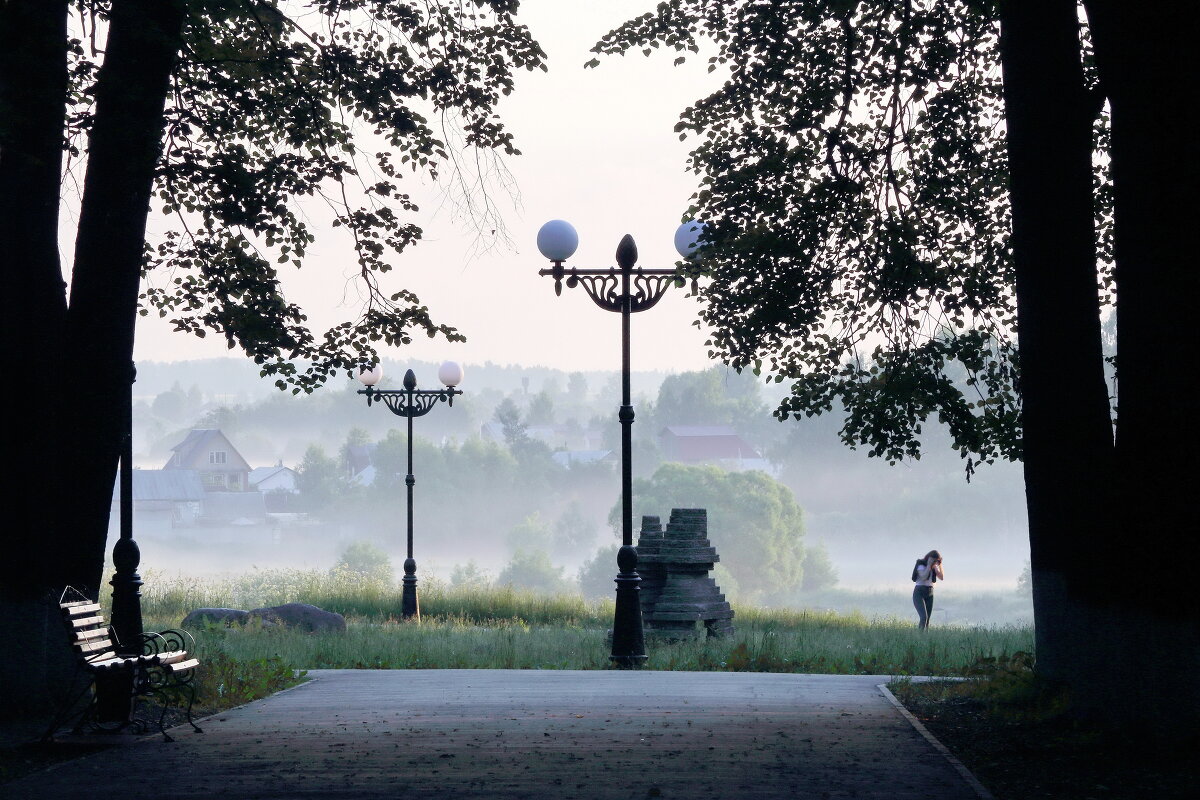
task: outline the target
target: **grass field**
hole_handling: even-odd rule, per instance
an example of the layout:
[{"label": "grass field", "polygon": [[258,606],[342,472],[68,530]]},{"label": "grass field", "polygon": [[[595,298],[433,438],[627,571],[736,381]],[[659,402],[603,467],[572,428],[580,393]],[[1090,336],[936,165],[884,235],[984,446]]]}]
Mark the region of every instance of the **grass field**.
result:
[{"label": "grass field", "polygon": [[[187,611],[202,607],[250,608],[300,601],[344,614],[349,625],[345,634],[313,634],[256,626],[194,630],[202,658],[237,663],[271,663],[296,669],[367,668],[607,669],[606,634],[612,620],[612,601],[588,603],[576,595],[544,595],[507,588],[450,588],[432,581],[421,584],[421,623],[400,622],[400,594],[394,586],[312,571],[260,571],[224,580],[148,579],[142,603],[148,629],[177,626]],[[1032,629],[1026,625],[984,626],[947,625],[920,634],[909,619],[812,609],[768,609],[735,606],[735,635],[721,639],[671,643],[649,638],[647,669],[889,674],[962,675],[981,662],[1032,650]]]}]

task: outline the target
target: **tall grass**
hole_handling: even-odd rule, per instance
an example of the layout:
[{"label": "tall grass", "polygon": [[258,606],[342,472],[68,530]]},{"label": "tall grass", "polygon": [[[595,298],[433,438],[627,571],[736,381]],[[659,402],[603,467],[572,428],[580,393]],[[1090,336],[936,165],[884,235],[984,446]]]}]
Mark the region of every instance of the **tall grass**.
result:
[{"label": "tall grass", "polygon": [[[198,608],[213,607],[249,609],[300,601],[353,618],[380,621],[401,617],[401,590],[388,582],[361,580],[348,573],[329,573],[312,570],[264,570],[221,579],[148,575],[142,593],[143,616],[168,625],[177,625],[187,613]],[[460,619],[479,624],[497,620],[516,619],[528,624],[555,625],[601,625],[612,618],[612,600],[588,602],[579,595],[560,594],[550,595],[510,587],[451,587],[434,579],[422,579],[419,594],[422,616]]]},{"label": "tall grass", "polygon": [[[511,588],[449,587],[435,581],[421,582],[421,623],[400,622],[400,592],[393,586],[313,571],[281,570],[256,572],[222,580],[152,577],[142,595],[147,627],[176,627],[187,612],[200,607],[251,608],[288,602],[305,602],[346,615],[349,629],[343,634],[310,634],[252,625],[242,628],[211,627],[194,631],[201,654],[249,662],[276,658],[294,669],[343,668],[436,668],[599,669],[608,667],[606,633],[612,618],[612,601],[586,602],[577,595],[545,595]],[[794,672],[908,675],[961,675],[982,661],[1032,651],[1032,630],[1028,625],[935,627],[922,635],[909,620],[852,613],[736,607],[736,634],[725,639],[670,642],[649,638],[647,669]]]}]

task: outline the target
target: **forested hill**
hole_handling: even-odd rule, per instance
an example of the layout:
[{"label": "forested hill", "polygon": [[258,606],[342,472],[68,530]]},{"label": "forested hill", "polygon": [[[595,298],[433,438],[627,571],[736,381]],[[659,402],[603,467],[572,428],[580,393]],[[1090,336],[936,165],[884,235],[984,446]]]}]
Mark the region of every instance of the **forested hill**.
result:
[{"label": "forested hill", "polygon": [[[259,367],[248,359],[231,357],[169,362],[143,361],[136,363],[137,377],[134,389],[135,398],[149,401],[178,384],[186,391],[195,385],[207,396],[227,398],[227,402],[242,403],[254,402],[279,394],[272,379],[259,377]],[[538,366],[502,365],[486,362],[482,364],[466,364],[466,387],[498,389],[506,394],[524,388],[523,382],[528,380],[530,387],[540,387],[547,379],[555,378],[565,387],[571,372]],[[421,378],[432,381],[438,369],[438,363],[418,361],[400,363],[384,359],[383,364],[385,373],[398,380],[409,367]],[[655,392],[667,372],[634,372],[631,377],[636,391]],[[618,371],[580,371],[591,386],[600,387],[618,378]]]}]

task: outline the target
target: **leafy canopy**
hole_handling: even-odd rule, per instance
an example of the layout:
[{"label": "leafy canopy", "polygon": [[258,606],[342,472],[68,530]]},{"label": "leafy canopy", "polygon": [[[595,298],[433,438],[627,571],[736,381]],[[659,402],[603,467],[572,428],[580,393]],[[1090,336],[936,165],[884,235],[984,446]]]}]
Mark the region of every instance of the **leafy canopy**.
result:
[{"label": "leafy canopy", "polygon": [[[1002,90],[994,5],[980,0],[780,0],[669,0],[606,35],[592,50],[599,55],[669,47],[683,59],[700,56],[729,77],[721,87],[683,112],[676,130],[695,143],[687,164],[701,181],[689,214],[707,223],[699,266],[686,267],[710,278],[702,290],[702,322],[713,331],[710,355],[791,386],[775,413],[782,419],[826,413],[839,401],[846,413],[842,439],[892,461],[919,456],[922,426],[931,415],[946,424],[970,471],[974,461],[1020,457],[1019,392]],[[1101,253],[1107,252],[1109,209],[1101,191]]]},{"label": "leafy canopy", "polygon": [[[375,359],[376,344],[408,344],[416,331],[457,341],[463,338],[453,327],[436,323],[412,291],[386,292],[379,279],[422,234],[410,215],[418,209],[402,187],[405,174],[423,174],[435,180],[444,172],[466,181],[465,164],[519,153],[495,114],[498,100],[512,91],[515,71],[543,67],[544,53],[515,18],[516,0],[187,0],[183,41],[165,109],[165,133],[155,181],[155,198],[173,223],[146,255],[142,314],[155,310],[181,330],[200,336],[214,331],[245,352],[283,387],[310,391],[329,377]],[[335,226],[348,232],[356,262],[363,313],[320,334],[309,329],[304,311],[283,297],[278,269],[302,266],[317,235],[298,199],[326,206]],[[92,31],[92,43],[72,40],[68,151],[76,157],[93,119],[92,94],[102,55],[95,48],[95,30],[107,23],[108,3],[79,3],[82,31]]]},{"label": "leafy canopy", "polygon": [[[635,520],[646,514],[657,515],[665,522],[673,508],[704,508],[708,509],[709,539],[716,548],[722,563],[734,577],[742,591],[768,600],[770,595],[799,589],[803,575],[804,529],[803,510],[798,506],[790,489],[761,471],[727,472],[714,466],[692,466],[666,462],[648,479],[636,479],[633,484]],[[619,500],[608,515],[614,531],[619,530],[621,506]]]}]

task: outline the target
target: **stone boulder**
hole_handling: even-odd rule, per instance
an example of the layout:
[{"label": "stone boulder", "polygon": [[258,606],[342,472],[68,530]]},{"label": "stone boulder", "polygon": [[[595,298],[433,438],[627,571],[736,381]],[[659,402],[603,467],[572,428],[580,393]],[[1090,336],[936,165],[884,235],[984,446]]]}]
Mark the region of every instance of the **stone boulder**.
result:
[{"label": "stone boulder", "polygon": [[211,625],[223,625],[227,627],[237,624],[243,624],[249,619],[249,611],[225,608],[199,608],[186,615],[181,624],[182,628],[201,628]]},{"label": "stone boulder", "polygon": [[284,605],[254,609],[248,612],[249,618],[261,620],[264,626],[279,626],[309,632],[323,632],[328,631],[343,632],[347,629],[345,619],[341,614],[324,610],[310,604],[296,603],[289,603]]}]

